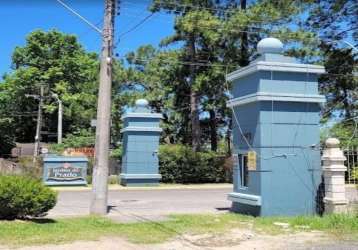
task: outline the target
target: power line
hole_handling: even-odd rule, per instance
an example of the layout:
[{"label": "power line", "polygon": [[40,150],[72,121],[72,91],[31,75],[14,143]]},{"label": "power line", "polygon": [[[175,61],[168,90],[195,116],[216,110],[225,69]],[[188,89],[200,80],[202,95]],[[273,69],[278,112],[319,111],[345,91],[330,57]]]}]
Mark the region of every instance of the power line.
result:
[{"label": "power line", "polygon": [[[175,2],[171,3],[164,3],[173,7],[175,7],[192,8],[198,10],[204,10],[219,11],[224,14],[233,13],[240,11],[241,9],[237,7],[236,8],[228,9],[223,6],[221,8],[217,8],[192,5],[186,4],[173,3]],[[284,18],[289,18],[289,16],[280,16],[275,19],[269,20],[255,20],[255,23],[262,23],[278,21],[283,19]],[[129,5],[136,6],[142,6],[144,5],[140,5],[129,2],[123,2]],[[161,4],[162,3],[159,3],[159,8]],[[299,16],[299,13],[297,13],[297,16]]]},{"label": "power line", "polygon": [[[217,27],[212,27],[212,25],[199,25],[197,24],[194,26],[199,27],[214,30],[220,29],[224,29],[228,31],[238,32],[242,32],[253,33],[252,31],[248,31],[233,29],[227,29],[219,24],[218,23]],[[248,25],[240,24],[242,25],[236,25],[236,27],[242,27],[256,29],[260,29],[265,30],[261,27],[260,27]],[[257,22],[253,22],[251,19],[250,22],[257,23],[261,23],[264,25],[273,25],[270,21],[264,20],[266,21]],[[161,21],[170,24],[172,24],[172,22],[164,21],[166,20],[158,19]],[[131,15],[127,13],[124,13],[124,15],[137,17],[137,15]],[[166,16],[168,15],[164,15],[160,13],[158,13],[157,16],[167,17]],[[157,13],[156,11],[155,13]]]},{"label": "power line", "polygon": [[60,0],[55,0],[63,6],[68,10],[79,18],[92,28],[99,33],[102,34],[102,31],[97,27],[76,11],[62,1]]},{"label": "power line", "polygon": [[127,34],[135,30],[141,25],[153,16],[156,13],[151,13],[141,20],[135,25],[126,31],[120,34],[115,44],[114,43],[114,47],[116,47],[120,41],[120,37],[121,38]]},{"label": "power line", "polygon": [[[154,57],[150,58],[146,58],[134,57],[133,60],[135,61],[148,62],[152,62],[154,59],[160,62],[181,65],[193,66],[206,67],[213,67],[226,68],[226,67],[238,69],[240,68],[234,65],[224,64],[213,64],[209,62],[211,61],[206,61],[195,63],[189,61],[185,61],[177,60],[176,61],[172,60],[167,60],[161,59]],[[349,77],[358,78],[358,75],[352,74],[353,75],[343,74],[323,73],[320,75],[327,75],[339,77]],[[126,59],[127,57],[123,55],[116,58],[121,59]]]},{"label": "power line", "polygon": [[[292,39],[296,39],[302,42],[304,41],[307,42],[311,42],[316,44],[319,40],[321,41],[325,40],[319,37],[303,38],[298,38],[296,33],[294,32],[289,32],[282,30],[278,30],[266,29],[262,27],[253,26],[249,25],[236,25],[236,27],[243,27],[252,29],[261,30],[261,32],[255,31],[251,31],[235,29],[228,29],[219,25],[216,27],[201,25],[196,24],[196,27],[200,27],[208,29],[216,30],[221,29],[228,31],[236,32],[240,33],[257,34],[261,34],[263,33],[271,35],[275,35],[281,38]],[[262,25],[273,25],[272,20],[262,20],[261,23],[265,23]],[[353,47],[352,46],[349,42],[345,41],[331,40],[334,41],[343,42],[353,48],[353,50],[357,51],[357,49]],[[127,2],[125,3],[127,3],[134,6],[141,6],[139,5]],[[194,7],[198,8],[202,8],[204,7],[196,6],[191,6]],[[285,17],[280,17],[276,20],[279,20]],[[162,13],[158,13],[159,16]],[[184,6],[189,6],[187,5],[181,5]],[[285,33],[280,33],[280,32],[284,32]],[[168,22],[166,23],[170,23],[172,22]],[[259,23],[261,22],[257,22],[255,23]],[[237,10],[232,10],[235,11]]]},{"label": "power line", "polygon": [[[92,28],[88,28],[88,30],[86,30],[80,34],[76,36],[78,37],[76,38],[80,38],[85,36],[90,32]],[[101,20],[100,20],[94,24],[96,27],[102,24],[103,22],[102,18]]]}]

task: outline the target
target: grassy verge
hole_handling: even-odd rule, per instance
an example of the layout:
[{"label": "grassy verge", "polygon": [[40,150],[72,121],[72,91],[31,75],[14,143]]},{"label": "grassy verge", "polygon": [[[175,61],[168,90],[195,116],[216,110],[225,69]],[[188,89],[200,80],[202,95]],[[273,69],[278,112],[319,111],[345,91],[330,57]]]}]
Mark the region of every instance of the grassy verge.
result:
[{"label": "grassy verge", "polygon": [[219,215],[173,215],[169,221],[123,224],[115,223],[106,218],[94,217],[87,217],[67,219],[51,220],[46,219],[29,221],[4,221],[0,222],[0,245],[16,246],[67,243],[77,240],[95,240],[103,236],[113,236],[124,237],[128,240],[134,243],[161,243],[184,233],[194,234],[207,233],[222,233],[234,228],[252,228],[259,231],[273,234],[284,233],[282,227],[274,225],[274,222],[280,222],[289,223],[291,231],[302,231],[319,230],[334,234],[338,236],[351,237],[353,238],[358,236],[358,217],[351,215],[341,215],[321,217],[304,217],[282,218],[275,217],[265,218],[256,218],[235,214],[228,213]]}]

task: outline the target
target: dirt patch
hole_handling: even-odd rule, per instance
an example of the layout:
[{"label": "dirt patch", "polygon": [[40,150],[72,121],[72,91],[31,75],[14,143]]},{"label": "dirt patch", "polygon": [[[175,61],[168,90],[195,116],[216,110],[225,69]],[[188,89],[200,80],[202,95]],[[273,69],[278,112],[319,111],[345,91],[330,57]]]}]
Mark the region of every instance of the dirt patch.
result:
[{"label": "dirt patch", "polygon": [[167,249],[180,250],[193,249],[228,250],[244,250],[263,249],[267,250],[282,249],[303,249],[315,246],[324,246],[331,241],[328,236],[320,232],[291,233],[283,235],[277,235],[273,236],[264,234],[258,234],[248,230],[235,229],[229,233],[217,235],[211,235],[207,234],[203,235],[190,235],[184,236],[168,243],[157,245],[154,247],[148,249],[155,250],[153,249],[163,250]]},{"label": "dirt patch", "polygon": [[[148,245],[140,245],[131,243],[121,238],[115,237],[104,237],[97,241],[78,241],[70,244],[58,245],[51,245],[35,246],[20,248],[22,250],[66,250],[81,249],[92,250],[103,249],[138,250],[240,250],[263,249],[267,250],[282,249],[295,249],[300,250],[315,247],[323,249],[330,244],[338,244],[327,235],[321,232],[310,232],[290,233],[274,236],[256,232],[249,229],[236,229],[224,234],[211,234],[185,235],[179,236],[171,241],[162,244]],[[0,249],[10,249],[8,248],[0,247]]]}]

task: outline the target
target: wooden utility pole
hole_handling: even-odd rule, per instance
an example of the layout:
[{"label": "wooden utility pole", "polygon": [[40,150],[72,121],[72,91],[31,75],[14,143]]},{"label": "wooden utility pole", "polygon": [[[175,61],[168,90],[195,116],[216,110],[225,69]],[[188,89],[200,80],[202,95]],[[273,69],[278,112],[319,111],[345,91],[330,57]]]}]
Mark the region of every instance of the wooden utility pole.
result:
[{"label": "wooden utility pole", "polygon": [[113,39],[115,10],[115,0],[105,0],[105,4],[104,23],[102,35],[103,37],[103,42],[100,65],[100,78],[98,100],[96,133],[95,150],[95,162],[93,172],[93,179],[92,196],[90,210],[90,214],[103,215],[107,214],[108,186],[108,170],[109,154],[110,132],[111,100],[112,68]]},{"label": "wooden utility pole", "polygon": [[38,157],[40,144],[41,134],[42,116],[42,112],[44,93],[44,87],[41,83],[40,90],[40,95],[35,97],[34,95],[32,96],[39,99],[38,109],[37,120],[36,130],[35,141],[33,157],[33,162],[35,165],[36,159],[37,155]]}]

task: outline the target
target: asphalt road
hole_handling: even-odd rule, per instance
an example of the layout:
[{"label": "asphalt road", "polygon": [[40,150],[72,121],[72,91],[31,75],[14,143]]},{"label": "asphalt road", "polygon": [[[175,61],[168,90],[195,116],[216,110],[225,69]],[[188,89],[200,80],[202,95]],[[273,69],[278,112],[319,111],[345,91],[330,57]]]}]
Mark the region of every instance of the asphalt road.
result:
[{"label": "asphalt road", "polygon": [[[186,189],[164,190],[113,190],[109,191],[109,216],[115,219],[122,221],[154,220],[159,220],[170,214],[207,213],[218,213],[228,211],[232,203],[227,200],[227,195],[233,188],[218,188],[216,189]],[[52,218],[74,216],[83,216],[89,214],[90,195],[91,191],[59,191],[57,206],[49,212],[48,217]]]}]

